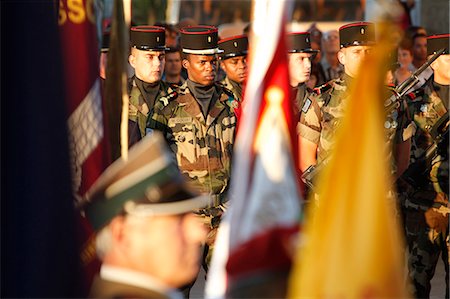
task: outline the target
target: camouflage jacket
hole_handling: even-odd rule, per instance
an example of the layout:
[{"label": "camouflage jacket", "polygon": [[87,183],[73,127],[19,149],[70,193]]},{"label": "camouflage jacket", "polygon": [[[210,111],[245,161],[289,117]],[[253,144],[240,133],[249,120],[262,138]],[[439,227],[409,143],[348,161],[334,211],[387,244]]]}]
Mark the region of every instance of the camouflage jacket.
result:
[{"label": "camouflage jacket", "polygon": [[191,184],[201,192],[216,194],[222,194],[226,191],[229,184],[236,122],[236,118],[233,112],[226,103],[234,100],[233,94],[219,85],[215,84],[217,100],[214,105],[210,108],[206,120],[203,115],[200,106],[188,88],[185,82],[177,91],[179,95],[168,101],[159,101],[155,106],[154,113],[148,120],[147,126],[149,130],[157,130],[162,131],[171,149],[174,153],[180,170]]},{"label": "camouflage jacket", "polygon": [[[128,90],[129,88],[129,111],[128,115],[129,119],[129,146],[130,146],[140,140],[145,135],[147,118],[152,112],[154,108],[151,103],[147,103],[141,91],[137,85],[134,76],[129,80]],[[159,101],[164,98],[175,96],[175,89],[174,85],[166,83],[167,82],[160,81],[159,86],[159,92],[155,100],[155,104]]]},{"label": "camouflage jacket", "polygon": [[223,87],[227,89],[233,93],[233,99],[230,99],[226,102],[228,106],[234,110],[237,110],[239,107],[242,100],[242,93],[235,89],[235,88],[230,81],[231,80],[227,77],[225,77],[220,83]]},{"label": "camouflage jacket", "polygon": [[[432,79],[423,87],[424,91],[421,97],[411,100],[408,104],[411,115],[417,128],[416,132],[412,140],[412,144],[410,165],[412,165],[423,155],[426,150],[433,142],[435,137],[432,132],[437,127],[436,123],[443,117],[449,113],[442,100],[450,100],[448,99],[441,99],[434,89]],[[449,189],[449,171],[448,154],[449,146],[447,133],[447,138],[443,140],[437,154],[431,162],[431,169],[429,172],[429,177],[424,179],[429,180],[429,188],[438,193],[442,193],[446,194],[448,199]]]},{"label": "camouflage jacket", "polygon": [[[341,78],[333,80],[315,89],[303,105],[297,132],[304,138],[318,145],[317,161],[319,163],[325,159],[329,154],[334,144],[334,137],[337,129],[345,113],[345,107],[350,95],[347,90],[349,78],[345,76]],[[407,140],[404,133],[410,123],[405,104],[403,102],[399,109],[393,111],[386,121],[385,125],[387,138],[389,146]],[[387,151],[392,154],[391,150]]]}]

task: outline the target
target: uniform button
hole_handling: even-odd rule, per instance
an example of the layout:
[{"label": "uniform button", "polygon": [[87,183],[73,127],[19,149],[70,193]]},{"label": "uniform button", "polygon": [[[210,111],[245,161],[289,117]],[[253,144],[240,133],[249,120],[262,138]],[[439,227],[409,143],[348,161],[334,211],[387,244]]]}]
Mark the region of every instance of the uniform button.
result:
[{"label": "uniform button", "polygon": [[391,127],[391,123],[388,121],[387,120],[384,124],[384,126],[387,130],[388,129]]},{"label": "uniform button", "polygon": [[393,129],[397,128],[398,124],[397,121],[393,121],[392,124],[392,128],[395,128]]}]

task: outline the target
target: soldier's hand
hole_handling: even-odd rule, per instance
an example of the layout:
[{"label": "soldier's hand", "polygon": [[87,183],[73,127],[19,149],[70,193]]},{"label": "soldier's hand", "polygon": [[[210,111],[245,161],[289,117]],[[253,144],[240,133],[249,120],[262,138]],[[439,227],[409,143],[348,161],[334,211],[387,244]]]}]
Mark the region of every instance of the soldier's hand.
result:
[{"label": "soldier's hand", "polygon": [[425,219],[427,223],[430,228],[435,230],[439,233],[446,232],[448,228],[449,222],[449,218],[448,214],[444,215],[439,209],[435,208],[429,208],[425,213]]}]

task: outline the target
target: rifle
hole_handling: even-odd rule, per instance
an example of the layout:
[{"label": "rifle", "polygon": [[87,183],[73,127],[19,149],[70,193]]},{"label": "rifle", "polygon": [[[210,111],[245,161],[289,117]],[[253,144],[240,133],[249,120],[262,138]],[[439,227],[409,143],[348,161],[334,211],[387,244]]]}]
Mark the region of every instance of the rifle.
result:
[{"label": "rifle", "polygon": [[419,82],[419,75],[424,71],[443,53],[444,53],[445,49],[444,48],[439,50],[434,54],[418,69],[407,79],[392,90],[392,95],[385,101],[384,105],[386,114],[392,113],[391,112],[396,109],[400,106],[400,101],[403,96],[405,96],[406,92],[409,90]]},{"label": "rifle", "polygon": [[433,142],[419,158],[407,168],[407,169],[401,176],[402,179],[412,186],[416,188],[424,187],[424,185],[427,181],[429,171],[432,165],[432,162],[439,152],[442,147],[441,145],[443,142],[445,149],[443,150],[447,150],[446,146],[444,141],[448,140],[449,120],[449,115],[448,113],[444,116],[442,116],[430,131],[430,134],[433,138]]},{"label": "rifle", "polygon": [[[394,110],[399,108],[401,100],[401,98],[405,96],[406,92],[419,82],[419,75],[433,63],[445,50],[444,48],[439,50],[434,54],[418,69],[407,79],[402,83],[395,87],[392,91],[393,94],[385,101],[384,105],[386,114],[388,115]],[[315,189],[314,180],[317,175],[328,163],[330,159],[330,155],[319,164],[309,166],[302,175],[301,178],[306,185],[313,190]]]}]

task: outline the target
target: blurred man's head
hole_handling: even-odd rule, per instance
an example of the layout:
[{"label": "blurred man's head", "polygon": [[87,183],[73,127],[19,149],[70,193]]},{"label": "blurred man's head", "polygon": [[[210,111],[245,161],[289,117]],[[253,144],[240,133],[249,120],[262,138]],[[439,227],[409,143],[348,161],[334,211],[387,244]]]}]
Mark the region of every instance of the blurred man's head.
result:
[{"label": "blurred man's head", "polygon": [[126,269],[146,275],[167,286],[177,288],[193,280],[199,271],[201,245],[206,240],[206,229],[192,210],[206,206],[208,196],[199,195],[187,187],[175,163],[170,157],[169,151],[161,134],[155,133],[147,136],[130,150],[128,161],[117,160],[101,176],[88,193],[90,198],[83,208],[87,218],[98,233],[96,237],[97,253],[105,265]]},{"label": "blurred man's head", "polygon": [[339,51],[340,47],[339,40],[339,34],[337,30],[331,30],[325,32],[322,37],[322,50],[324,53],[328,53],[335,54]]},{"label": "blurred man's head", "polygon": [[413,48],[412,46],[413,53],[413,57],[414,63],[416,67],[419,67],[426,61],[427,57],[427,36],[424,34],[416,34],[413,38]]},{"label": "blurred man's head", "polygon": [[177,76],[181,74],[182,65],[181,62],[181,53],[179,48],[170,48],[170,50],[166,51],[165,60],[165,66],[164,71],[167,77],[168,76]]}]

